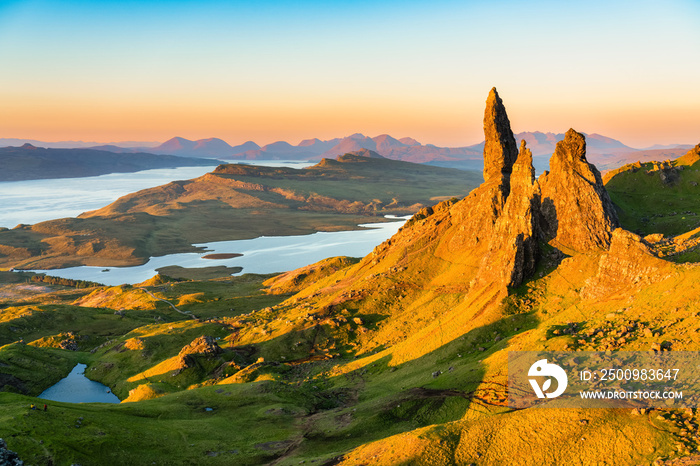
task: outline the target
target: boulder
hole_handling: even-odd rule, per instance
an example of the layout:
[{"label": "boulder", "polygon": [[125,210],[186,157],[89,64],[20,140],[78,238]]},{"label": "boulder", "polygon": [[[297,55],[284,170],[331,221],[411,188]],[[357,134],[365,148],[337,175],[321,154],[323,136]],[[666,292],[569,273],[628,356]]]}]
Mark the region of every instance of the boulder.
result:
[{"label": "boulder", "polygon": [[204,355],[207,356],[221,354],[223,351],[212,337],[208,336],[200,336],[187,345],[178,353],[182,357],[190,355]]},{"label": "boulder", "polygon": [[18,455],[14,452],[8,449],[6,442],[2,439],[0,439],[0,465],[5,466],[23,466],[24,462],[19,459]]}]

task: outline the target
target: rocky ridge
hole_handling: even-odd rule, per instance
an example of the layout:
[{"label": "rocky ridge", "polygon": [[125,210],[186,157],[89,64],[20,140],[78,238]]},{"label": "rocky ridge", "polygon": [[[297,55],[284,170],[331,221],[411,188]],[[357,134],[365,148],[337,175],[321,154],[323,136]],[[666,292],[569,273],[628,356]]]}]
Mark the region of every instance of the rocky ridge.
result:
[{"label": "rocky ridge", "polygon": [[484,149],[484,183],[470,194],[464,202],[471,204],[470,212],[459,220],[462,225],[461,243],[477,250],[480,244],[489,244],[485,249],[477,252],[481,259],[476,277],[471,281],[471,288],[489,285],[516,287],[534,272],[539,254],[538,242],[543,241],[565,251],[585,252],[604,251],[609,248],[613,231],[619,224],[613,205],[603,185],[601,175],[595,167],[586,160],[586,143],[583,135],[571,129],[567,132],[564,140],[557,143],[555,152],[550,162],[551,170],[535,180],[531,153],[523,139],[519,152],[515,148],[515,142],[505,107],[495,88],[488,95],[484,119],[484,130],[486,141]]},{"label": "rocky ridge", "polygon": [[[609,250],[617,218],[598,171],[586,161],[584,136],[573,130],[569,131],[553,156],[552,171],[535,180],[531,153],[524,143],[513,153],[515,145],[506,109],[494,88],[487,99],[484,124],[488,150],[484,152],[484,182],[462,200],[449,200],[421,210],[392,237],[350,269],[332,286],[308,286],[297,295],[296,300],[309,300],[308,306],[317,307],[329,315],[348,307],[361,314],[373,315],[380,307],[382,316],[390,315],[390,322],[370,331],[358,331],[356,345],[369,349],[383,345],[390,349],[394,363],[412,359],[438,348],[441,342],[460,337],[466,329],[489,325],[503,317],[501,305],[511,289],[522,284],[532,277],[539,265],[550,271],[567,256],[583,252],[595,261]],[[607,275],[615,272],[607,266],[600,269],[601,288],[607,286]],[[464,297],[448,305],[442,300],[458,294]],[[416,315],[433,322],[426,326]],[[426,302],[430,302],[430,316],[426,317]],[[440,318],[450,323],[448,327],[440,324]],[[574,219],[561,219],[567,214]]]},{"label": "rocky ridge", "polygon": [[600,257],[596,274],[587,281],[581,292],[582,297],[589,299],[595,299],[614,292],[624,286],[626,290],[638,288],[668,278],[673,273],[673,267],[670,263],[658,258],[647,241],[635,234],[621,228],[616,228],[613,233],[609,250]]}]

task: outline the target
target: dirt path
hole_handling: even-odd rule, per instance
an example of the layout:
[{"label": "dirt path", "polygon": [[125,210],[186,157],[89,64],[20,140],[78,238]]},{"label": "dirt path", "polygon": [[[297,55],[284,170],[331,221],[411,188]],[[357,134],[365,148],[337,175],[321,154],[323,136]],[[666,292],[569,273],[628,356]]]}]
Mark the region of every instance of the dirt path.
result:
[{"label": "dirt path", "polygon": [[153,298],[160,301],[167,303],[172,309],[181,314],[196,320],[197,319],[195,315],[194,315],[189,312],[183,311],[179,309],[173,304],[171,302],[159,297],[155,295],[150,291],[142,287],[139,287],[139,288]]}]

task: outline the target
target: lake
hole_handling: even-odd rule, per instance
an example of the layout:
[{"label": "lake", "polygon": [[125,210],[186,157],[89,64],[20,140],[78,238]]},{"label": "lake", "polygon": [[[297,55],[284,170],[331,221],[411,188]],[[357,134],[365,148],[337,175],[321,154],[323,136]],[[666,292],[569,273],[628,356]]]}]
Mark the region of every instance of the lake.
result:
[{"label": "lake", "polygon": [[40,394],[38,398],[54,401],[73,403],[118,403],[122,402],[111,391],[108,387],[98,382],[92,381],[85,377],[84,372],[87,366],[84,364],[77,364],[68,376],[58,382]]},{"label": "lake", "polygon": [[[109,285],[132,284],[142,282],[154,276],[159,268],[172,265],[195,268],[214,266],[243,267],[242,273],[267,273],[282,272],[299,268],[329,257],[341,255],[363,257],[376,246],[392,236],[408,217],[386,222],[360,225],[363,229],[354,231],[322,232],[306,235],[271,237],[266,236],[247,240],[214,242],[194,245],[205,249],[200,253],[174,254],[151,258],[147,264],[134,267],[76,267],[46,271],[34,270],[58,277],[92,281]],[[0,226],[13,227],[19,223],[32,224],[47,220],[78,215],[83,212],[100,208],[127,194],[140,190],[165,184],[175,180],[195,178],[213,170],[216,166],[148,170],[132,173],[122,173],[80,178],[0,182]],[[254,165],[299,168],[311,166],[314,162],[284,161],[247,161],[243,163]],[[207,254],[243,254],[229,259],[203,259]]]},{"label": "lake", "polygon": [[[283,272],[305,266],[329,257],[341,255],[356,257],[362,257],[368,254],[378,245],[395,234],[409,217],[388,217],[393,221],[360,225],[364,230],[329,232],[319,232],[307,235],[283,236],[265,236],[247,240],[224,241],[198,244],[194,246],[206,248],[203,252],[174,254],[158,257],[152,257],[145,265],[130,267],[92,267],[86,266],[47,270],[32,270],[36,272],[71,279],[92,281],[112,286],[137,283],[147,280],[157,273],[156,269],[171,265],[194,268],[224,265],[230,267],[243,267],[242,273],[266,273]],[[205,254],[241,254],[243,256],[217,260],[204,259]]]},{"label": "lake", "polygon": [[91,177],[5,182],[0,182],[0,226],[11,228],[21,223],[32,224],[48,220],[67,217],[74,217],[84,212],[101,208],[113,202],[120,197],[130,193],[168,183],[175,180],[191,179],[212,171],[217,166],[206,166],[202,167],[183,167],[171,169],[158,169],[129,173],[117,173]]},{"label": "lake", "polygon": [[[0,182],[0,227],[11,228],[19,224],[33,224],[48,220],[67,217],[74,217],[84,212],[99,209],[113,202],[122,196],[141,190],[165,184],[177,180],[186,180],[198,177],[214,170],[216,165],[199,167],[183,167],[171,169],[156,169],[130,173],[116,173],[91,177],[4,182]],[[245,164],[302,168],[313,165],[313,162],[281,161],[246,161]]]}]

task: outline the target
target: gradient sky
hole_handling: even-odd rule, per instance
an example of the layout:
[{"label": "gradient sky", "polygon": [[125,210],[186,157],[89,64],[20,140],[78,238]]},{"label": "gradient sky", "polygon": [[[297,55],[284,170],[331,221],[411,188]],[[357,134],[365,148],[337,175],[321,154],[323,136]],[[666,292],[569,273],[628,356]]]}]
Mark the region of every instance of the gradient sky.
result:
[{"label": "gradient sky", "polygon": [[387,133],[397,137],[411,136],[424,143],[457,147],[481,141],[484,102],[491,87],[496,86],[506,105],[514,130],[565,132],[570,126],[580,131],[608,135],[636,148],[658,143],[700,143],[700,2],[696,0],[555,2],[551,1],[270,1],[0,1],[0,136],[54,141],[71,139],[105,142],[127,140],[162,141],[176,135],[192,139],[219,137],[234,145],[250,139],[262,144],[284,139],[296,145],[301,139],[342,137],[358,131],[370,136]]}]

